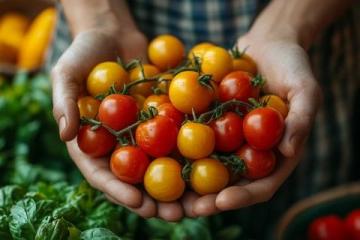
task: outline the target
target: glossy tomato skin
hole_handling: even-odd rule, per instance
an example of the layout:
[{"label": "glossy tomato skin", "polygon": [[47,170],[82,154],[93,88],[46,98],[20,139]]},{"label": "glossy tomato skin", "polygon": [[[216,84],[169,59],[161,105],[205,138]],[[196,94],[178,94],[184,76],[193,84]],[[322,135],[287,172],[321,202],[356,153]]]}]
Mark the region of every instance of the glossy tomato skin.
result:
[{"label": "glossy tomato skin", "polygon": [[81,151],[90,156],[96,158],[103,157],[110,153],[111,150],[115,147],[116,143],[116,138],[104,128],[100,126],[97,130],[92,130],[90,125],[85,125],[80,127],[77,137],[77,142],[79,147]]},{"label": "glossy tomato skin", "polygon": [[117,90],[121,90],[125,84],[129,82],[129,78],[128,74],[125,69],[115,62],[104,62],[95,66],[88,76],[87,81],[87,89],[91,96],[95,97],[99,95],[104,94],[108,92],[113,84]]},{"label": "glossy tomato skin", "polygon": [[114,175],[122,181],[131,184],[135,184],[142,183],[147,168],[150,163],[150,161],[146,154],[139,147],[131,146],[125,146],[117,149],[113,152],[111,157],[110,164],[110,168]]},{"label": "glossy tomato skin", "polygon": [[208,108],[214,98],[214,94],[213,90],[205,86],[201,85],[198,80],[199,74],[193,71],[185,71],[176,75],[171,82],[169,90],[169,95],[171,103],[180,111],[184,113],[191,114],[193,109],[197,113],[205,112]]},{"label": "glossy tomato skin", "polygon": [[215,151],[226,152],[231,152],[236,150],[242,145],[244,141],[243,128],[243,119],[237,114],[233,112],[227,112],[221,117],[215,120],[210,123],[211,128],[214,130],[216,142],[215,147]]},{"label": "glossy tomato skin", "polygon": [[174,201],[181,197],[185,189],[185,183],[181,176],[182,167],[175,159],[167,157],[159,158],[152,161],[149,166],[145,174],[144,181],[144,185],[146,190],[150,196],[159,201],[165,202],[169,202]]},{"label": "glossy tomato skin", "polygon": [[276,159],[275,154],[271,151],[264,151],[256,150],[247,144],[245,144],[235,153],[244,161],[246,170],[242,175],[246,178],[252,180],[263,178],[271,174],[275,167],[276,163]]},{"label": "glossy tomato skin", "polygon": [[187,158],[195,160],[196,159],[204,158],[210,155],[213,151],[215,147],[215,136],[214,132],[211,127],[201,123],[191,122],[186,122],[180,129],[177,138],[177,145],[178,149],[183,156]]},{"label": "glossy tomato skin", "polygon": [[223,102],[228,101],[234,99],[247,102],[249,98],[253,98],[257,99],[260,92],[260,88],[253,86],[252,82],[253,76],[247,72],[241,71],[236,71],[230,73],[223,78],[219,85],[219,99]]},{"label": "glossy tomato skin", "polygon": [[190,50],[188,54],[188,59],[194,60],[192,59],[195,57],[200,58],[200,63],[204,54],[209,48],[214,46],[214,44],[206,42],[202,42],[202,43],[197,44],[193,47]]},{"label": "glossy tomato skin", "polygon": [[360,209],[356,209],[358,210],[354,210],[347,215],[345,219],[345,224],[346,230],[348,234],[348,239],[351,240],[360,240]]},{"label": "glossy tomato skin", "polygon": [[216,46],[212,46],[207,49],[203,55],[201,61],[201,69],[203,73],[207,74],[211,74],[214,81],[216,82],[220,82],[223,77],[227,74],[232,71],[232,59],[228,51],[220,47]]},{"label": "glossy tomato skin", "polygon": [[[140,83],[130,88],[130,94],[133,95],[138,94],[143,96],[146,97],[152,94],[153,92],[152,88],[155,86],[155,82],[150,82]],[[160,70],[155,66],[150,64],[143,64],[144,76],[146,78],[150,78],[155,76],[159,74]],[[130,80],[131,82],[136,81],[142,79],[142,74],[140,66],[135,68],[131,70],[130,71]]]},{"label": "glossy tomato skin", "polygon": [[178,126],[178,128],[180,128],[185,118],[185,115],[174,107],[172,104],[173,103],[167,102],[169,103],[164,103],[157,107],[159,117],[160,116],[164,116],[169,118],[175,122],[176,126]]},{"label": "glossy tomato skin", "polygon": [[280,112],[284,119],[285,119],[288,113],[288,107],[284,100],[282,99],[278,96],[269,94],[269,95],[262,96],[260,99],[260,102],[264,104],[265,106],[274,108],[275,109]]},{"label": "glossy tomato skin", "polygon": [[257,73],[257,68],[256,64],[251,57],[244,53],[244,54],[240,55],[242,56],[238,58],[233,58],[233,71],[243,71],[251,73],[252,75],[256,75]]},{"label": "glossy tomato skin", "polygon": [[99,107],[101,102],[95,98],[90,96],[86,96],[78,99],[77,104],[79,109],[80,117],[80,118],[84,117],[89,118],[94,118],[97,116]]},{"label": "glossy tomato skin", "polygon": [[169,103],[170,101],[168,95],[163,94],[157,95],[153,94],[155,95],[151,95],[146,98],[143,105],[143,110],[147,110],[149,107],[153,107],[157,108],[158,107],[162,104],[165,103]]},{"label": "glossy tomato skin", "polygon": [[310,225],[308,229],[308,239],[311,240],[349,240],[346,235],[345,227],[343,221],[338,217],[334,215],[330,215],[326,216],[320,217],[314,220]]},{"label": "glossy tomato skin", "polygon": [[243,124],[243,129],[245,138],[249,145],[256,149],[261,150],[268,150],[274,147],[278,143],[282,136],[284,131],[284,120],[280,113],[276,110],[270,107],[261,107],[251,111],[245,116]]},{"label": "glossy tomato skin", "polygon": [[103,99],[100,105],[98,116],[100,121],[104,124],[117,131],[122,129],[135,122],[137,119],[138,110],[136,100],[132,97],[127,95],[117,94],[112,94]]},{"label": "glossy tomato skin", "polygon": [[173,151],[176,146],[177,136],[178,132],[178,128],[174,122],[167,117],[161,116],[156,116],[156,117],[145,122],[140,124],[137,128],[135,134],[136,138],[136,142],[142,150],[152,157],[162,157],[167,155]]},{"label": "glossy tomato skin", "polygon": [[165,70],[176,67],[180,64],[183,59],[185,55],[185,47],[183,43],[179,39],[174,36],[170,35],[160,35],[154,39],[150,42],[148,50],[148,54],[150,61],[160,69]]},{"label": "glossy tomato skin", "polygon": [[226,167],[218,160],[210,158],[206,158],[202,159],[199,159],[192,163],[192,169],[190,175],[190,183],[193,190],[199,194],[202,195],[217,193],[226,187],[229,182],[229,173]]}]

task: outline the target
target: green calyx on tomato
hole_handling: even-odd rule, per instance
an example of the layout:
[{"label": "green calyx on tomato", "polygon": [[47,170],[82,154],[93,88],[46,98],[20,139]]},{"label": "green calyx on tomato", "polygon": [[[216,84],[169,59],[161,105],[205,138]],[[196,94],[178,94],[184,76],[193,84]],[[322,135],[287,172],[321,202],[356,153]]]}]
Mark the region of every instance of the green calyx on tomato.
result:
[{"label": "green calyx on tomato", "polygon": [[230,168],[233,174],[237,175],[238,174],[244,174],[246,171],[246,166],[244,160],[239,156],[235,154],[226,155],[212,154],[211,157],[212,157],[219,160],[226,166]]},{"label": "green calyx on tomato", "polygon": [[258,87],[262,88],[265,84],[266,80],[262,77],[263,76],[259,74],[257,75],[253,78],[251,79],[251,83],[254,87]]},{"label": "green calyx on tomato", "polygon": [[229,50],[230,54],[231,55],[233,59],[238,59],[242,58],[242,57],[246,52],[249,47],[250,46],[246,46],[241,52],[240,49],[235,45],[234,47]]}]

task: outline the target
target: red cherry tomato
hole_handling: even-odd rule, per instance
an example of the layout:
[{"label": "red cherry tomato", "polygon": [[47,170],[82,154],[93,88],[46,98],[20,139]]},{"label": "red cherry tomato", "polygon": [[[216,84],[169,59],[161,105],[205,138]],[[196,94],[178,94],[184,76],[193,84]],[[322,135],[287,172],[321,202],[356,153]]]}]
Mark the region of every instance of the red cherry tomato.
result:
[{"label": "red cherry tomato", "polygon": [[164,103],[157,107],[159,117],[160,116],[164,116],[169,118],[174,121],[179,128],[184,120],[184,114],[178,110],[170,103]]},{"label": "red cherry tomato", "polygon": [[245,138],[249,145],[256,149],[261,150],[268,150],[274,147],[278,143],[282,136],[285,127],[283,118],[281,114],[276,110],[270,107],[261,107],[263,108],[258,108],[251,111],[245,116],[243,124],[243,129]]},{"label": "red cherry tomato", "polygon": [[258,98],[260,91],[260,86],[256,86],[256,82],[251,74],[247,72],[241,71],[236,71],[230,73],[223,78],[219,85],[219,95],[220,101],[224,102],[229,100],[236,99],[242,101],[248,101],[249,98]]},{"label": "red cherry tomato", "polygon": [[215,136],[215,150],[223,152],[230,152],[234,151],[240,147],[244,143],[243,126],[243,121],[240,116],[233,112],[227,112],[221,117],[210,123],[210,127],[214,130]]},{"label": "red cherry tomato", "polygon": [[150,163],[150,161],[146,154],[139,147],[131,146],[124,146],[126,147],[121,147],[114,151],[111,157],[110,166],[111,170],[115,176],[119,178],[120,180],[130,184],[135,184],[143,182],[143,179],[147,168]]},{"label": "red cherry tomato", "polygon": [[348,239],[351,240],[360,240],[360,209],[359,209],[352,211],[350,214],[349,213],[345,219],[345,224],[346,230],[348,234]]},{"label": "red cherry tomato", "polygon": [[177,140],[178,128],[173,120],[167,117],[161,116],[156,116],[156,117],[145,122],[139,125],[136,130],[136,141],[140,148],[141,148],[149,155],[155,157],[162,157],[167,155],[174,150]]},{"label": "red cherry tomato", "polygon": [[346,238],[346,233],[344,224],[340,218],[334,215],[328,215],[330,216],[326,216],[315,219],[310,225],[308,229],[308,239],[311,240],[344,240],[349,238]]},{"label": "red cherry tomato", "polygon": [[263,178],[271,174],[275,167],[276,163],[276,159],[275,154],[271,151],[262,151],[256,150],[252,148],[247,144],[246,144],[240,148],[240,149],[236,154],[245,162],[246,170],[243,176],[248,179],[253,180]]},{"label": "red cherry tomato", "polygon": [[127,95],[117,94],[111,94],[104,99],[101,103],[99,109],[98,117],[101,122],[108,126],[117,131],[122,129],[133,123],[137,120],[137,114],[138,110],[136,100],[132,97]]},{"label": "red cherry tomato", "polygon": [[104,128],[100,126],[97,130],[92,130],[92,126],[88,125],[80,127],[77,137],[77,142],[79,147],[81,151],[92,157],[97,158],[105,156],[113,149],[116,144],[116,138]]}]

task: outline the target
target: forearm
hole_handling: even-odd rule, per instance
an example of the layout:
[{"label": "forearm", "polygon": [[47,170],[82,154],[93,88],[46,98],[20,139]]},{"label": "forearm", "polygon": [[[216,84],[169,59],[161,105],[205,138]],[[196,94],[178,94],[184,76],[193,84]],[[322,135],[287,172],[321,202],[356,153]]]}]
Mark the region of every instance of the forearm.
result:
[{"label": "forearm", "polygon": [[104,30],[104,31],[120,33],[127,30],[132,29],[136,29],[136,26],[131,16],[127,5],[124,0],[75,0],[77,1],[69,0],[61,0],[62,6],[63,4],[65,14],[71,29],[73,36],[77,35],[78,33],[96,28],[100,28]]},{"label": "forearm", "polygon": [[269,32],[276,31],[286,32],[287,36],[285,37],[293,38],[300,43],[303,47],[308,48],[311,44],[318,33],[334,20],[337,16],[341,14],[350,6],[353,1],[351,0],[316,0],[318,1],[310,0],[273,0],[263,12],[255,23],[255,25],[265,25],[262,23],[267,23],[268,26],[266,30]]}]

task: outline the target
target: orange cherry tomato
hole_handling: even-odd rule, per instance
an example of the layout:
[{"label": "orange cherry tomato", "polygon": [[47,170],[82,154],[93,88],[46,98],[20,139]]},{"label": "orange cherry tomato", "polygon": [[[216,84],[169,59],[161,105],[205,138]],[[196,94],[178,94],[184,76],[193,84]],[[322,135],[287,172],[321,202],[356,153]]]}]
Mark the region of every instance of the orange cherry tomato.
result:
[{"label": "orange cherry tomato", "polygon": [[201,123],[191,122],[187,122],[180,128],[177,139],[177,143],[178,149],[183,156],[190,159],[198,159],[206,157],[210,155],[214,151],[215,145],[215,134],[211,127]]},{"label": "orange cherry tomato", "polygon": [[144,181],[144,185],[146,190],[150,196],[159,201],[166,202],[174,201],[181,197],[185,189],[185,183],[182,177],[182,167],[175,159],[167,157],[163,157],[155,159],[151,162],[145,174]]},{"label": "orange cherry tomato", "polygon": [[199,194],[202,195],[210,194],[219,192],[226,187],[229,182],[230,176],[227,168],[218,160],[210,158],[205,158],[203,159],[199,159],[192,163],[192,168],[190,176],[190,183],[193,190]]},{"label": "orange cherry tomato", "polygon": [[169,97],[168,96],[164,94],[157,95],[153,94],[155,95],[151,95],[145,99],[143,106],[143,110],[147,110],[150,106],[153,107],[157,108],[158,107],[162,104],[165,103],[169,103],[170,101]]},{"label": "orange cherry tomato", "polygon": [[243,53],[244,54],[241,54],[239,58],[233,58],[233,70],[236,71],[245,71],[250,73],[255,76],[257,73],[257,68],[256,64],[251,57],[250,58],[247,54]]},{"label": "orange cherry tomato", "polygon": [[208,49],[204,54],[202,58],[201,65],[201,69],[203,73],[207,74],[211,74],[215,82],[220,82],[225,75],[232,71],[232,59],[229,53],[223,48],[215,46],[213,46]]},{"label": "orange cherry tomato", "polygon": [[80,117],[80,118],[84,117],[89,118],[94,118],[97,116],[99,107],[101,102],[98,100],[90,96],[86,96],[78,99],[77,104],[79,109]]},{"label": "orange cherry tomato", "polygon": [[115,62],[104,62],[95,66],[88,76],[87,81],[87,90],[91,96],[95,97],[99,95],[107,93],[113,84],[117,90],[121,90],[123,88],[124,84],[128,83],[129,79],[128,73],[126,71],[122,66]]},{"label": "orange cherry tomato", "polygon": [[180,112],[191,114],[194,109],[194,113],[200,113],[206,111],[214,98],[214,90],[201,84],[199,80],[199,73],[192,71],[185,71],[176,75],[171,82],[169,90],[169,96],[172,103]]},{"label": "orange cherry tomato", "polygon": [[190,50],[188,54],[188,58],[190,59],[194,59],[192,58],[196,57],[200,58],[200,61],[206,51],[210,48],[214,46],[214,44],[206,42],[202,42],[202,43],[197,44],[192,48]]},{"label": "orange cherry tomato", "polygon": [[151,41],[148,50],[148,54],[150,61],[160,69],[165,70],[175,67],[180,64],[183,59],[185,55],[185,47],[183,43],[177,38],[171,35],[160,35]]},{"label": "orange cherry tomato", "polygon": [[162,93],[167,94],[169,90],[169,88],[171,81],[173,78],[174,77],[173,74],[169,73],[164,73],[166,74],[161,75],[159,79],[159,81],[157,87]]},{"label": "orange cherry tomato", "polygon": [[278,96],[269,94],[269,95],[262,96],[260,99],[260,102],[265,104],[265,106],[271,107],[280,112],[281,114],[284,118],[285,119],[288,113],[288,107],[284,100],[282,99]]},{"label": "orange cherry tomato", "polygon": [[[146,97],[152,94],[153,92],[152,88],[155,86],[155,82],[144,82],[146,83],[141,83],[131,87],[130,92],[131,95],[138,94],[142,95],[142,96]],[[143,64],[144,76],[146,78],[150,78],[155,76],[159,74],[160,72],[158,68],[156,66],[148,64]],[[135,68],[131,70],[130,71],[130,80],[131,82],[139,80],[143,78],[140,66]]]}]

